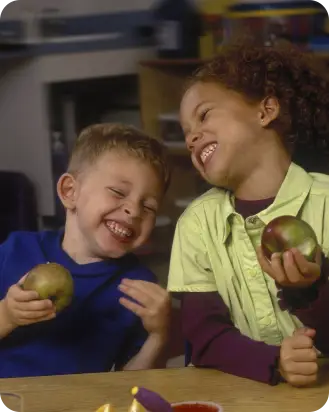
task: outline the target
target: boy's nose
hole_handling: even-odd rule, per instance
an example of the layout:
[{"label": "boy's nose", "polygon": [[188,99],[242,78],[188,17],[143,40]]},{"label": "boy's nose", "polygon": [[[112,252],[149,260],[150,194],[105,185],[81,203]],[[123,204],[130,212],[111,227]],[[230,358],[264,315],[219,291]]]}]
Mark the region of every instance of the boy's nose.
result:
[{"label": "boy's nose", "polygon": [[124,208],[124,212],[128,215],[133,218],[134,217],[138,217],[140,214],[140,208],[136,205],[126,205]]}]

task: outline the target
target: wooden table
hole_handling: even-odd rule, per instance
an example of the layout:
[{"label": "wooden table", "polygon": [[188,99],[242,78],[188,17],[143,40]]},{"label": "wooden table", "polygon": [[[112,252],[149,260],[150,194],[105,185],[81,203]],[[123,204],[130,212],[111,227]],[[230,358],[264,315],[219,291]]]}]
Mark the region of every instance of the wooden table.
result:
[{"label": "wooden table", "polygon": [[109,402],[113,404],[117,412],[127,412],[132,399],[130,391],[133,386],[143,386],[156,391],[172,402],[176,402],[188,400],[204,400],[213,401],[221,404],[226,412],[311,412],[319,410],[326,403],[329,393],[329,362],[322,366],[320,381],[316,387],[299,389],[293,388],[285,384],[274,387],[239,378],[216,371],[192,368],[158,370],[138,372],[122,372],[102,374],[92,374],[0,380],[0,392],[14,392],[23,396],[25,407],[24,412],[95,412],[98,407]]}]

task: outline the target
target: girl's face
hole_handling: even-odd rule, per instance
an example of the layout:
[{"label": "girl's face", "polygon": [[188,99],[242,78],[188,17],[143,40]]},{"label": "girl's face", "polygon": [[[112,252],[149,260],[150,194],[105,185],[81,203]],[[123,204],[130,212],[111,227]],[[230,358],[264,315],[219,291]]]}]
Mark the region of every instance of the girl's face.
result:
[{"label": "girl's face", "polygon": [[247,103],[240,94],[214,83],[200,83],[193,85],[185,94],[182,100],[180,110],[181,122],[185,135],[187,146],[191,154],[193,164],[203,177],[207,181],[212,185],[228,189],[234,191],[253,172],[261,158],[265,130],[263,125],[264,121],[260,105]]}]

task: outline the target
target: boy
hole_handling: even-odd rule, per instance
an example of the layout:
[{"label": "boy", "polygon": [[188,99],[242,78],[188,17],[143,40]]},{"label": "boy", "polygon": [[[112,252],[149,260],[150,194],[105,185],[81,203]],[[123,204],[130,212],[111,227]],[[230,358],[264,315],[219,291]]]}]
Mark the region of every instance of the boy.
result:
[{"label": "boy", "polygon": [[[74,147],[67,172],[59,179],[57,187],[58,195],[66,210],[65,231],[32,233],[21,232],[12,234],[0,248],[0,378],[64,374],[105,372],[113,368],[127,370],[153,368],[167,341],[170,306],[169,294],[156,284],[156,278],[148,269],[142,266],[132,252],[147,240],[154,226],[156,215],[169,183],[169,174],[166,153],[161,144],[135,128],[121,125],[99,124],[85,129],[78,138]],[[68,269],[73,276],[75,293],[71,305],[56,315],[51,300],[38,300],[38,294],[32,291],[23,291],[20,286],[29,270],[39,263],[57,262]]]},{"label": "boy", "polygon": [[329,177],[325,175],[309,174],[291,161],[291,143],[329,141],[329,81],[327,75],[315,64],[314,59],[289,48],[257,46],[253,43],[225,45],[217,56],[193,75],[181,101],[181,121],[193,164],[207,182],[215,187],[193,202],[179,219],[173,245],[168,289],[182,296],[183,332],[192,349],[193,365],[214,368],[243,377],[274,385],[283,379],[295,386],[306,386],[317,380],[318,366],[316,348],[324,354],[329,355],[329,291],[327,258],[321,263],[320,252],[316,262],[310,263],[295,249],[286,252],[282,263],[280,255],[273,255],[270,263],[265,259],[259,247],[263,228],[275,217],[287,214],[300,217],[312,226],[325,256],[329,256]]}]

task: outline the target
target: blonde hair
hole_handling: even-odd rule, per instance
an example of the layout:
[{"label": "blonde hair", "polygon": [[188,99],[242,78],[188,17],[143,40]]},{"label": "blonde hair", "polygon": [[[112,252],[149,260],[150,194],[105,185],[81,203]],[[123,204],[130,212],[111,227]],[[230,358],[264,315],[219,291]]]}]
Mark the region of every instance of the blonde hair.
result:
[{"label": "blonde hair", "polygon": [[68,168],[68,172],[74,175],[78,174],[87,165],[92,165],[105,153],[112,150],[120,150],[139,159],[148,163],[154,169],[163,185],[165,192],[170,184],[170,179],[171,175],[168,154],[164,145],[158,140],[148,135],[139,129],[133,126],[116,123],[105,123],[103,124],[94,124],[82,130],[75,142],[71,155]]}]

